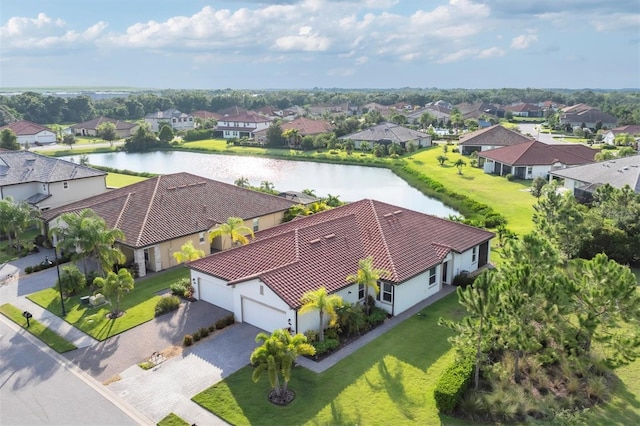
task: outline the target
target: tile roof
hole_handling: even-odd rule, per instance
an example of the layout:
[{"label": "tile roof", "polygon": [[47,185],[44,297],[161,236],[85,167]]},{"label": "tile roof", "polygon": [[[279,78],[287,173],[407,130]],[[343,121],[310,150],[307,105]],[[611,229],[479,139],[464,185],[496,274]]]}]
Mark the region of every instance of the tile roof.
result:
[{"label": "tile roof", "polygon": [[497,124],[493,126],[478,130],[461,136],[458,145],[467,146],[510,146],[532,141],[532,138],[526,136]]},{"label": "tile roof", "polygon": [[271,122],[271,119],[262,116],[254,112],[250,111],[234,115],[226,115],[218,121],[225,122],[235,122],[256,123],[260,123]]},{"label": "tile roof", "polygon": [[249,219],[284,210],[296,204],[290,200],[186,173],[177,173],[156,177],[44,212],[41,216],[48,222],[62,213],[79,211],[86,208],[91,208],[104,219],[109,227],[122,229],[126,237],[124,243],[129,246],[138,248],[207,230],[233,216]]},{"label": "tile roof", "polygon": [[61,159],[49,157],[28,151],[0,151],[0,186],[4,186],[31,182],[42,183],[48,183],[73,180],[97,176],[102,176],[108,173]]},{"label": "tile roof", "polygon": [[242,114],[247,112],[249,111],[245,109],[237,106],[233,106],[217,111],[217,113],[223,116],[237,115]]},{"label": "tile roof", "polygon": [[53,132],[52,130],[42,125],[25,120],[12,123],[0,127],[0,131],[5,129],[9,129],[13,131],[17,136],[35,135],[43,131]]},{"label": "tile roof", "polygon": [[70,128],[78,128],[91,129],[95,130],[102,124],[107,123],[111,123],[115,124],[117,130],[129,130],[139,125],[136,123],[131,123],[123,121],[110,118],[108,117],[102,116],[97,118],[87,121],[70,126]]},{"label": "tile roof", "polygon": [[628,184],[636,193],[640,193],[640,155],[635,155],[596,163],[568,168],[551,172],[552,175],[562,178],[567,178],[576,180],[582,182],[596,184],[609,184],[615,187],[621,188]]},{"label": "tile roof", "polygon": [[479,152],[479,157],[483,157],[506,164],[523,166],[542,165],[551,165],[558,162],[568,165],[581,165],[595,162],[594,158],[598,150],[593,149],[581,144],[548,144],[538,141],[529,141],[531,142]]},{"label": "tile roof", "polygon": [[199,111],[194,111],[190,114],[194,117],[197,117],[203,119],[209,119],[220,120],[223,116],[220,114],[214,112],[210,112],[205,110],[197,110]]},{"label": "tile roof", "polygon": [[339,139],[349,139],[359,141],[363,141],[378,142],[384,140],[388,140],[395,143],[406,142],[422,138],[428,138],[431,136],[426,133],[410,129],[393,123],[383,122],[383,123],[373,126],[362,131],[340,137]]},{"label": "tile roof", "polygon": [[281,125],[282,130],[293,129],[297,129],[302,136],[309,135],[314,135],[322,133],[330,132],[333,130],[333,126],[329,122],[321,120],[314,120],[304,117],[300,117],[295,119],[290,122],[286,122]]},{"label": "tile roof", "polygon": [[440,263],[449,251],[463,252],[492,238],[494,234],[488,231],[378,201],[366,199],[330,210],[308,216],[256,233],[256,239],[248,245],[217,253],[202,259],[189,263],[190,268],[218,277],[232,283],[238,283],[257,277],[273,290],[292,308],[298,307],[300,298],[306,291],[316,289],[323,284],[331,293],[350,285],[346,280],[346,276],[357,273],[358,261],[371,255],[374,259],[374,267],[389,270],[391,275],[382,278],[390,282],[401,283]]},{"label": "tile roof", "polygon": [[615,135],[626,133],[632,135],[636,135],[640,134],[640,125],[624,125],[626,126],[622,126],[611,129],[608,131]]}]

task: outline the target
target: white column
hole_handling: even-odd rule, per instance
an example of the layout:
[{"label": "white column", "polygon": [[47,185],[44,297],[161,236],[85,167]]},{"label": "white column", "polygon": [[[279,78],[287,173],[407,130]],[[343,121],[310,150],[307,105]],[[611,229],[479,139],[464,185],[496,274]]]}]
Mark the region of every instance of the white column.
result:
[{"label": "white column", "polygon": [[145,262],[144,249],[135,249],[134,252],[134,261],[138,266],[138,273],[139,277],[144,277],[146,274],[146,266]]},{"label": "white column", "polygon": [[163,269],[161,256],[160,245],[158,244],[153,247],[154,253],[155,265],[155,269],[156,271],[160,271]]}]

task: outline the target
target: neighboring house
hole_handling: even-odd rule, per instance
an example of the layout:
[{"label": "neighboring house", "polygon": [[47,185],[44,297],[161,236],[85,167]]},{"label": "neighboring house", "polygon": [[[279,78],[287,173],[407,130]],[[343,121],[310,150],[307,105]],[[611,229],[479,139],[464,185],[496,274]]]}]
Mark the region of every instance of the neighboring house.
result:
[{"label": "neighboring house", "polygon": [[191,130],[195,128],[194,118],[192,115],[183,113],[176,109],[172,108],[164,111],[160,111],[146,115],[143,120],[150,126],[152,131],[157,132],[166,124],[170,126],[174,131],[183,130]]},{"label": "neighboring house", "polygon": [[222,116],[233,116],[243,114],[249,112],[247,109],[236,106],[232,106],[227,108],[217,111],[218,114]]},{"label": "neighboring house", "polygon": [[286,191],[284,192],[280,192],[277,196],[283,197],[296,203],[296,204],[300,204],[307,205],[316,202],[320,201],[320,199],[311,195],[307,194],[303,192],[293,191]]},{"label": "neighboring house", "polygon": [[603,142],[610,145],[615,145],[615,137],[620,134],[628,134],[632,136],[640,136],[640,125],[627,125],[625,126],[618,127],[611,129],[604,133],[603,138]]},{"label": "neighboring house", "polygon": [[233,138],[244,138],[255,139],[255,132],[262,130],[266,130],[270,125],[272,121],[269,119],[252,111],[236,115],[224,116],[219,119],[216,129],[222,133],[222,137],[226,139]]},{"label": "neighboring house", "polygon": [[543,117],[543,111],[540,106],[528,103],[520,102],[515,104],[509,105],[504,107],[505,112],[511,112],[514,117]]},{"label": "neighboring house", "polygon": [[296,203],[286,199],[186,173],[177,173],[152,178],[62,207],[44,212],[42,216],[47,224],[57,221],[61,214],[90,208],[103,218],[109,227],[121,229],[125,235],[125,240],[116,242],[127,258],[127,263],[136,263],[139,276],[144,276],[149,271],[158,271],[177,265],[173,253],[178,252],[185,243],[191,240],[194,246],[208,254],[213,250],[221,250],[231,245],[227,237],[216,237],[210,245],[208,232],[232,216],[244,219],[244,224],[255,231],[268,228],[281,223],[286,210]]},{"label": "neighboring house", "polygon": [[571,106],[560,109],[560,114],[559,123],[564,126],[569,125],[573,127],[585,125],[587,127],[591,129],[596,129],[596,127],[612,128],[616,126],[617,118],[609,114],[603,112],[597,108],[584,104],[578,104]]},{"label": "neighboring house", "polygon": [[498,124],[462,135],[459,140],[458,146],[459,146],[463,155],[469,155],[475,151],[484,151],[502,147],[520,144],[534,140],[517,132],[506,128]]},{"label": "neighboring house", "polygon": [[404,149],[409,142],[413,142],[418,147],[424,147],[431,146],[432,142],[432,138],[429,134],[404,127],[393,123],[383,122],[383,123],[373,126],[362,131],[343,136],[338,139],[345,140],[349,139],[354,141],[355,148],[359,149],[362,142],[366,142],[372,145],[378,143],[385,145],[389,145],[393,143],[400,144]]},{"label": "neighboring house", "polygon": [[47,127],[25,120],[23,120],[0,127],[0,132],[5,129],[9,129],[16,135],[18,143],[23,146],[27,145],[50,144],[56,143],[56,133]]},{"label": "neighboring house", "polygon": [[352,115],[358,111],[358,107],[349,103],[350,102],[346,102],[341,104],[317,104],[309,106],[308,109],[310,114],[316,116],[321,116],[325,114],[339,114]]},{"label": "neighboring house", "polygon": [[578,200],[582,202],[589,202],[594,191],[601,185],[608,184],[617,188],[622,188],[627,185],[634,191],[640,194],[640,155],[636,155],[590,164],[553,171],[550,174],[550,178],[564,179],[564,187],[572,191]]},{"label": "neighboring house", "polygon": [[69,131],[76,136],[91,136],[98,137],[98,127],[105,123],[112,123],[115,125],[119,138],[127,138],[133,135],[139,127],[139,124],[135,123],[131,123],[102,116],[82,123],[79,123],[69,127]]},{"label": "neighboring house", "polygon": [[328,122],[324,120],[315,120],[303,117],[299,117],[289,122],[282,123],[281,126],[282,130],[294,129],[297,130],[300,136],[312,136],[333,131],[333,126]]},{"label": "neighboring house", "polygon": [[4,199],[10,196],[17,201],[26,201],[37,210],[44,211],[68,204],[97,194],[101,194],[107,191],[106,180],[107,173],[68,161],[50,157],[27,151],[0,151],[0,199]]},{"label": "neighboring house", "polygon": [[547,177],[550,171],[561,169],[571,166],[589,164],[595,162],[594,158],[598,151],[581,144],[548,144],[538,141],[529,142],[480,152],[478,156],[478,163],[483,168],[485,173],[503,175],[510,174],[519,179],[533,179],[537,177]]},{"label": "neighboring house", "polygon": [[504,117],[504,109],[498,106],[489,103],[483,102],[478,102],[476,103],[462,103],[457,105],[457,107],[461,113],[464,120],[471,119],[478,119],[484,117],[489,118]]},{"label": "neighboring house", "polygon": [[409,123],[419,124],[420,119],[424,113],[428,113],[443,125],[450,119],[450,109],[448,113],[444,108],[434,107],[436,108],[428,107],[424,107],[426,108],[421,108],[409,113],[406,117]]},{"label": "neighboring house", "polygon": [[445,284],[451,284],[454,277],[464,271],[473,272],[489,263],[490,241],[495,235],[488,231],[413,211],[378,201],[366,199],[292,221],[256,234],[256,239],[250,244],[210,256],[188,264],[197,298],[232,311],[237,321],[248,323],[270,332],[290,325],[295,333],[319,328],[317,312],[299,314],[300,300],[305,292],[324,286],[329,293],[341,296],[344,301],[350,303],[363,302],[365,288],[346,282],[346,277],[357,273],[359,260],[373,255],[375,268],[386,269],[390,274],[379,281],[380,293],[376,296],[370,289],[369,293],[377,298],[376,304],[392,315],[398,315],[423,300],[439,292]]},{"label": "neighboring house", "polygon": [[190,114],[195,118],[199,118],[203,120],[213,120],[217,121],[221,119],[222,115],[217,113],[204,110],[197,110],[199,111],[194,111]]}]

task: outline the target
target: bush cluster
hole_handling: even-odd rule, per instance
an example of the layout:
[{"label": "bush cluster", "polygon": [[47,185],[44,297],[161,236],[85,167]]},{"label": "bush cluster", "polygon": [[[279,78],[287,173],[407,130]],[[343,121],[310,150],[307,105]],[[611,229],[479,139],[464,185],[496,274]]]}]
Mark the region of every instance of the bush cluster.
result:
[{"label": "bush cluster", "polygon": [[469,356],[463,356],[456,359],[451,363],[438,379],[434,392],[434,396],[437,409],[442,413],[451,413],[456,407],[460,398],[469,386],[471,382],[474,369],[474,364],[473,357]]},{"label": "bush cluster", "polygon": [[[185,335],[183,339],[183,346],[187,347],[193,345],[194,342],[197,342],[204,338],[208,337],[209,335],[213,334],[216,329],[220,330],[226,327],[235,323],[235,319],[232,313],[227,316],[220,319],[207,327],[201,327],[196,331],[191,334]],[[174,297],[177,299],[177,296],[171,296]]]},{"label": "bush cluster", "polygon": [[183,278],[169,285],[172,294],[182,297],[185,297],[185,294],[190,290],[191,284],[189,278]]},{"label": "bush cluster", "polygon": [[459,287],[465,288],[470,285],[475,281],[475,276],[470,276],[468,273],[464,272],[466,273],[461,273],[455,276],[452,283],[454,286]]},{"label": "bush cluster", "polygon": [[315,347],[316,351],[316,355],[322,355],[338,348],[340,343],[338,339],[328,338],[323,341],[319,341],[311,342],[311,344]]},{"label": "bush cluster", "polygon": [[155,315],[157,316],[167,312],[177,310],[180,304],[180,298],[174,295],[169,295],[171,296],[161,297],[157,303],[155,309]]}]

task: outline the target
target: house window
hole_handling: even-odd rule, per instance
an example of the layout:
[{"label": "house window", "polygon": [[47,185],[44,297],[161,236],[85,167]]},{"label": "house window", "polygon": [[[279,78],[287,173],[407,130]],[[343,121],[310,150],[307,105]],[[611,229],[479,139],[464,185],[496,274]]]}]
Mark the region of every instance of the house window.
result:
[{"label": "house window", "polygon": [[260,295],[264,295],[264,289],[263,285],[260,285],[259,292],[260,290]]},{"label": "house window", "polygon": [[205,241],[205,234],[204,232],[200,232],[199,235],[199,241],[200,243],[204,243]]},{"label": "house window", "polygon": [[364,299],[365,292],[363,284],[359,284],[358,287],[358,300],[360,300]]},{"label": "house window", "polygon": [[378,300],[388,303],[393,303],[393,285],[388,283],[379,283],[380,292],[378,294],[376,298]]},{"label": "house window", "polygon": [[429,270],[429,287],[436,285],[437,281],[437,277],[436,272],[437,268],[435,267],[434,267]]},{"label": "house window", "polygon": [[259,230],[259,218],[254,218],[253,221],[253,231],[256,232]]},{"label": "house window", "polygon": [[64,190],[68,189],[68,182],[64,181],[66,182],[63,182],[63,189],[66,189]]},{"label": "house window", "polygon": [[42,188],[42,189],[45,193],[47,189],[46,187],[46,184],[43,183]]},{"label": "house window", "polygon": [[475,263],[477,259],[477,247],[473,247],[472,252],[472,263]]},{"label": "house window", "polygon": [[527,174],[530,175],[533,173],[533,168],[532,166],[528,166],[527,169]]},{"label": "house window", "polygon": [[189,117],[189,122],[192,122],[193,121],[193,117]]}]

